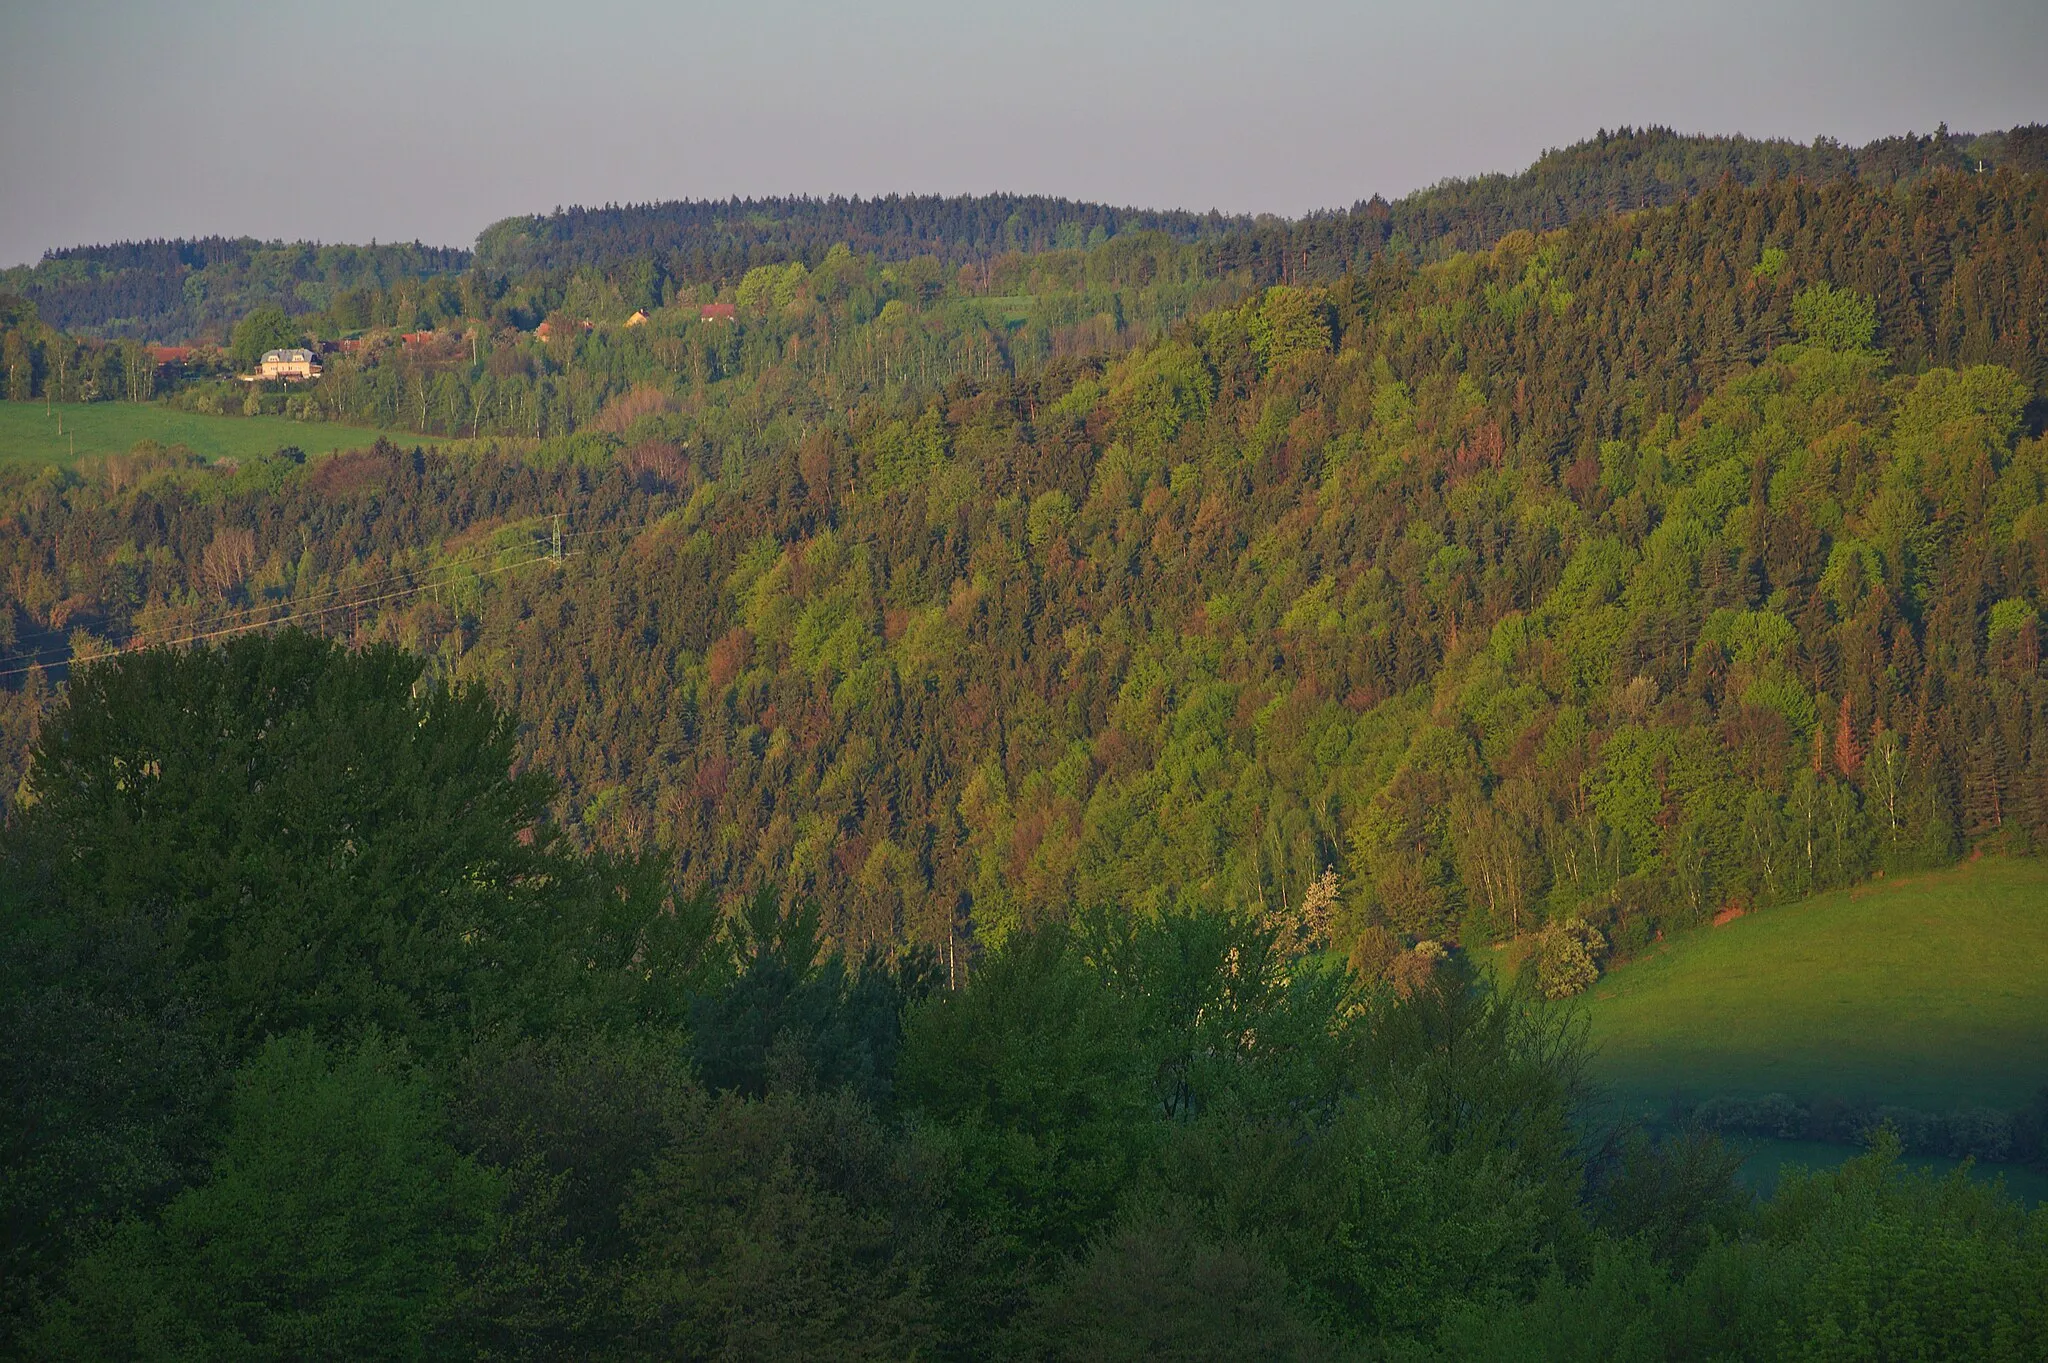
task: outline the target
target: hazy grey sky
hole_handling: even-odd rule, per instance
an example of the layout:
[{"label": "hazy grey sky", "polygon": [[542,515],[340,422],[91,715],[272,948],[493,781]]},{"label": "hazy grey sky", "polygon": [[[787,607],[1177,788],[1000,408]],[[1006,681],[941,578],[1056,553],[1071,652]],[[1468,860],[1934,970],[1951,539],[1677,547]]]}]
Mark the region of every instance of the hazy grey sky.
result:
[{"label": "hazy grey sky", "polygon": [[1620,124],[1861,141],[1887,133],[2048,121],[2048,4],[2041,0],[1559,0],[1416,0],[1346,4],[1331,0],[1013,0],[1000,6],[918,0],[829,5],[771,0],[705,5],[634,0],[520,1],[0,0],[0,266],[34,259],[47,247],[123,238],[219,233],[342,241],[413,239],[466,246],[490,220],[565,204],[772,193],[1037,191],[1137,205],[1296,213],[1459,175],[1521,167],[1542,151]]}]

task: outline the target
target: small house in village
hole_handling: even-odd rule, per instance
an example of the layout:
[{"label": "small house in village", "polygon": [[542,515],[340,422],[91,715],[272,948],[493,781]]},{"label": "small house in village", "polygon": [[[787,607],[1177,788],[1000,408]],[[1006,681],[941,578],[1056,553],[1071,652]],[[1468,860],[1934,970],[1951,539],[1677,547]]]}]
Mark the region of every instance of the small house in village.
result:
[{"label": "small house in village", "polygon": [[161,375],[170,376],[183,369],[193,358],[196,348],[189,346],[153,345],[149,348],[152,361]]},{"label": "small house in village", "polygon": [[453,331],[442,331],[429,328],[421,331],[402,333],[400,339],[401,346],[408,352],[428,358],[444,358],[458,354],[468,333]]},{"label": "small house in village", "polygon": [[641,310],[635,310],[623,323],[624,328],[632,328],[646,324],[648,320],[647,314]]},{"label": "small house in village", "polygon": [[284,379],[288,381],[318,377],[321,370],[313,351],[301,347],[266,351],[260,359],[257,377],[263,379]]},{"label": "small house in village", "polygon": [[736,320],[736,307],[729,303],[710,303],[703,305],[700,311],[700,320],[704,322],[718,321],[729,322]]}]

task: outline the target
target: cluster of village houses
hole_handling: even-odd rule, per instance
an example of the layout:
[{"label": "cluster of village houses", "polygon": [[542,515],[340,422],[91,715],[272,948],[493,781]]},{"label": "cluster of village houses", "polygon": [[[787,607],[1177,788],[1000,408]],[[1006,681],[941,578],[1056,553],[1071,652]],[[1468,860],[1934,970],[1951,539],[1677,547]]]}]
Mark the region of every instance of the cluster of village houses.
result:
[{"label": "cluster of village houses", "polygon": [[[363,345],[359,338],[321,342],[319,351],[303,347],[275,349],[263,353],[255,371],[236,376],[244,382],[282,380],[289,383],[313,379],[321,374],[320,354],[326,352],[352,353]],[[151,348],[153,358],[161,369],[183,368],[198,353],[199,347],[158,345]],[[703,303],[699,315],[702,322],[731,322],[736,320],[736,308],[730,303]],[[440,333],[431,330],[403,333],[401,343],[408,346],[430,346],[444,339]],[[644,325],[649,320],[646,312],[637,310],[622,323],[626,329]],[[532,334],[545,343],[552,338],[553,325],[543,320]],[[580,324],[582,331],[593,330],[593,323],[586,320]]]}]

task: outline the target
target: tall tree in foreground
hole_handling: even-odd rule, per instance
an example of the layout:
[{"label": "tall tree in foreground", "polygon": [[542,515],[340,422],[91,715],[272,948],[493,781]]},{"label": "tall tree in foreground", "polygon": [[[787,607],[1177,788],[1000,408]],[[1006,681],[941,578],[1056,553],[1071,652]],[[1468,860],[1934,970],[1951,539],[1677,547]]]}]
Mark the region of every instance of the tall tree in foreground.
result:
[{"label": "tall tree in foreground", "polygon": [[703,915],[662,913],[659,881],[640,870],[558,853],[542,821],[551,786],[541,774],[510,774],[515,725],[477,690],[423,687],[419,661],[388,647],[351,652],[327,640],[289,631],[189,652],[147,650],[82,670],[43,722],[21,815],[0,838],[0,1065],[4,1070],[6,1265],[9,1305],[72,1245],[129,1212],[161,1204],[203,1174],[229,1076],[271,1038],[298,1031],[345,1043],[372,1028],[429,1064],[450,1059],[479,1032],[529,1033],[598,1017],[677,1021],[684,1005],[670,975],[701,956]]}]

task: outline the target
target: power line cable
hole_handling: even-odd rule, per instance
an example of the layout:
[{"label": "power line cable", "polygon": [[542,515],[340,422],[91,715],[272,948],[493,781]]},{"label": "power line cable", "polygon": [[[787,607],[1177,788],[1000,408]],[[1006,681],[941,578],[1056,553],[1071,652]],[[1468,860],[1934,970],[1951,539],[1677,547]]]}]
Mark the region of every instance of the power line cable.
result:
[{"label": "power line cable", "polygon": [[614,533],[623,533],[641,530],[658,523],[683,509],[672,507],[660,514],[631,525],[621,526],[600,526],[585,530],[565,531],[562,538],[567,541],[586,536]]},{"label": "power line cable", "polygon": [[[387,583],[405,581],[417,575],[429,575],[446,571],[494,556],[505,549],[486,546],[470,550],[453,558],[431,563],[417,569],[391,572],[363,581],[335,587],[297,597],[286,604],[294,608],[333,597],[375,588]],[[528,516],[493,527],[492,534],[501,533],[530,523],[540,517]],[[272,608],[267,606],[251,606],[226,612],[219,618],[225,620],[237,615],[250,615]]]},{"label": "power line cable", "polygon": [[[490,557],[499,550],[485,549],[470,552],[456,558],[426,565],[413,570],[391,572],[365,580],[298,596],[283,604],[297,608],[334,597],[376,588],[392,583],[442,572]],[[217,619],[223,621],[239,615],[254,615],[275,607],[271,605],[254,605],[223,612]]]},{"label": "power line cable", "polygon": [[[312,610],[299,611],[272,619],[248,622],[170,639],[130,644],[85,658],[67,660],[73,662],[97,662],[154,647],[177,647],[308,619],[418,594],[444,583],[424,583],[396,591],[350,601],[338,602]],[[553,556],[544,554],[478,572],[477,577],[493,576],[535,563],[549,561]],[[39,661],[1,671],[0,678],[20,675],[45,664]]]},{"label": "power line cable", "polygon": [[[287,601],[232,609],[216,614],[208,625],[218,626],[281,608],[301,612],[308,606],[338,597],[376,590],[388,584],[404,582],[421,589],[455,585],[474,575],[457,571],[505,552],[504,548],[485,547],[414,569],[387,573],[368,579],[297,596]],[[29,667],[63,661],[60,657],[45,658],[39,655],[26,660]],[[153,645],[150,640],[126,644],[121,652]],[[0,672],[0,677],[18,675],[25,667],[16,667]],[[11,658],[0,659],[0,663],[23,663],[23,656],[17,655]],[[277,622],[280,616],[254,622],[257,626]],[[513,521],[498,530],[514,528],[525,521]]]},{"label": "power line cable", "polygon": [[[311,593],[290,600],[228,610],[217,614],[207,623],[209,627],[240,623],[242,618],[282,609],[302,611],[308,606],[342,596],[376,590],[391,583],[406,582],[423,589],[454,584],[464,579],[460,574],[434,580],[426,580],[445,570],[463,567],[498,551],[485,551],[441,564],[430,565],[417,571],[386,574],[364,581]],[[62,657],[37,655],[27,660],[30,666],[62,661]],[[151,640],[142,637],[124,646],[124,651],[151,646]],[[24,661],[21,654],[0,661],[19,664]],[[0,677],[14,675],[23,669],[0,671]],[[274,623],[278,617],[272,616],[253,624]],[[143,627],[136,634],[147,635],[155,631]]]},{"label": "power line cable", "polygon": [[[337,602],[307,611],[305,604],[406,579],[411,573],[394,573],[343,588],[333,588],[292,603],[294,609],[285,615],[239,622],[170,639],[142,640],[83,659],[35,658],[0,671],[0,679],[21,675],[38,667],[70,662],[99,661],[155,647],[175,647],[283,624],[414,595],[471,578],[487,577],[534,563],[588,555],[588,547],[565,554],[546,553],[471,574],[455,573],[442,579],[417,582],[397,591]],[[673,507],[660,514],[629,526],[603,526],[581,531],[563,532],[559,538],[564,542],[578,537],[612,533],[630,533],[648,527],[674,513]],[[429,576],[457,569],[502,551],[486,548],[420,570]],[[254,605],[227,613],[216,620],[257,613],[267,608]],[[511,528],[538,518],[528,517],[497,529]]]}]

